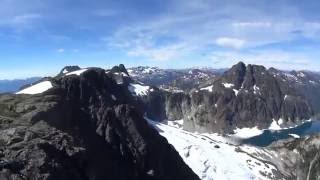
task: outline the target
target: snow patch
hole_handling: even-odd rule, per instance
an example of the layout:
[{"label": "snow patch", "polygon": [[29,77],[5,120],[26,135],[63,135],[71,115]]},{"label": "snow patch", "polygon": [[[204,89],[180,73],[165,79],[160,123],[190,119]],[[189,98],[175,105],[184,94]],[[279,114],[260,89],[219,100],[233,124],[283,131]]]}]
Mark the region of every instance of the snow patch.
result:
[{"label": "snow patch", "polygon": [[179,120],[171,121],[167,121],[167,125],[177,128],[182,129],[183,127],[183,119]]},{"label": "snow patch", "polygon": [[236,96],[238,95],[239,91],[240,90],[234,89],[233,90]]},{"label": "snow patch", "polygon": [[277,122],[274,118],[269,128],[271,130],[281,130],[282,128],[280,126],[279,121],[282,122],[284,121],[281,119]]},{"label": "snow patch", "polygon": [[222,83],[222,85],[226,88],[230,88],[234,86],[234,84],[230,83]]},{"label": "snow patch", "polygon": [[254,94],[258,94],[259,93],[260,95],[260,88],[258,86],[254,85],[253,90],[254,88]]},{"label": "snow patch", "polygon": [[252,128],[238,128],[234,130],[235,134],[233,136],[246,139],[247,138],[249,138],[260,135],[263,133],[263,130],[258,129],[258,127],[254,127]]},{"label": "snow patch", "polygon": [[[263,153],[267,155],[268,153],[258,148],[250,146],[237,146],[229,144],[224,140],[224,138],[215,134],[201,134],[188,132],[183,130],[160,123],[151,121],[147,121],[152,125],[156,127],[160,134],[167,139],[170,144],[172,144],[189,167],[203,180],[211,180],[215,179],[220,180],[226,180],[235,179],[239,180],[256,179],[263,180],[275,178],[273,171],[276,171],[276,167],[262,158],[259,153]],[[249,153],[254,152],[253,155]]]},{"label": "snow patch", "polygon": [[16,93],[17,94],[37,94],[42,93],[52,88],[53,87],[51,82],[49,81],[44,81],[39,83],[24,89]]},{"label": "snow patch", "polygon": [[150,87],[149,86],[145,86],[138,84],[130,84],[128,88],[129,88],[129,91],[136,95],[141,96],[147,95],[150,89]]},{"label": "snow patch", "polygon": [[305,74],[303,72],[299,72],[298,76],[301,77],[305,77]]},{"label": "snow patch", "polygon": [[296,134],[288,134],[288,135],[293,137],[294,138],[300,138],[300,136]]},{"label": "snow patch", "polygon": [[66,76],[73,75],[77,75],[78,76],[82,74],[84,72],[88,70],[89,69],[81,69],[79,70],[70,72],[66,74]]},{"label": "snow patch", "polygon": [[212,92],[213,86],[213,85],[199,89],[201,90],[205,90],[211,92]]}]

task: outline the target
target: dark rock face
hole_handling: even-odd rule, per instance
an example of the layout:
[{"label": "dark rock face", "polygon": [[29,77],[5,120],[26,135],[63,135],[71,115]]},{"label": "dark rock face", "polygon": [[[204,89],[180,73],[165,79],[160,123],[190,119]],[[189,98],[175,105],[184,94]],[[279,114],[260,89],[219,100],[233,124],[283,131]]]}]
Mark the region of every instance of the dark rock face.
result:
[{"label": "dark rock face", "polygon": [[257,126],[262,129],[268,128],[273,120],[283,119],[286,126],[301,120],[310,119],[313,114],[312,106],[304,96],[287,82],[282,81],[276,77],[268,70],[262,66],[250,65],[246,66],[240,62],[222,75],[214,80],[212,84],[212,92],[205,90],[192,91],[188,94],[184,93],[172,93],[164,92],[164,105],[158,107],[165,107],[166,118],[171,120],[184,119],[184,127],[186,130],[203,132],[222,132],[220,133],[231,132],[236,127],[240,128]]},{"label": "dark rock face", "polygon": [[171,145],[162,137],[144,120],[142,112],[134,106],[139,103],[131,94],[126,86],[117,83],[114,78],[101,69],[90,69],[78,76],[73,75],[55,78],[55,87],[45,93],[37,95],[0,95],[0,179],[8,180],[15,179],[29,179],[33,180],[42,179],[80,180],[133,179],[139,180],[182,179],[199,179],[185,163]]},{"label": "dark rock face", "polygon": [[274,69],[273,72],[274,76],[280,81],[284,81],[289,83],[290,87],[294,88],[296,91],[303,95],[310,104],[311,105],[315,115],[318,119],[320,116],[320,75],[316,73],[307,71],[293,71],[285,73],[279,71]]},{"label": "dark rock face", "polygon": [[58,76],[60,76],[66,73],[79,70],[82,69],[78,66],[65,66],[60,72]]},{"label": "dark rock face", "polygon": [[[318,135],[300,139],[281,141],[271,145],[270,148],[272,150],[278,155],[277,159],[273,160],[274,164],[289,178],[286,179],[310,180],[314,180],[320,178],[320,170],[319,172],[320,164],[320,152],[319,154],[320,146],[320,136]],[[281,161],[278,160],[281,159]]]}]

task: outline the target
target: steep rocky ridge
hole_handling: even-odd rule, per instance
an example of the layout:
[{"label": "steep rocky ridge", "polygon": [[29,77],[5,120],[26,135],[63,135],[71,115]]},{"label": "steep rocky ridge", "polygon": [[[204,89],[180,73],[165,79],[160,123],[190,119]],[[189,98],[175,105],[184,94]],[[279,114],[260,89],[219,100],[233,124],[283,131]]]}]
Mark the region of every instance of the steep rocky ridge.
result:
[{"label": "steep rocky ridge", "polygon": [[[152,128],[143,118],[143,112],[135,106],[139,103],[136,97],[133,97],[125,83],[120,83],[119,79],[102,69],[92,68],[79,75],[59,76],[50,80],[54,87],[41,94],[35,95],[0,95],[0,179],[8,180],[15,179],[49,179],[87,180],[124,179],[158,179],[199,179],[185,163],[171,145]],[[121,67],[116,69],[121,72]]]},{"label": "steep rocky ridge", "polygon": [[[189,93],[178,93],[158,91],[157,97],[157,101],[162,102],[156,108],[165,114],[159,117],[164,117],[170,120],[184,119],[184,127],[186,130],[202,132],[232,132],[234,128],[254,127],[256,126],[261,129],[265,129],[269,127],[273,121],[282,120],[276,123],[282,126],[290,126],[302,120],[310,119],[314,115],[312,106],[302,93],[290,85],[290,82],[284,81],[274,76],[271,71],[262,66],[252,65],[246,66],[244,63],[240,62],[210,83],[206,83],[207,87],[203,86],[197,90],[193,90]],[[148,98],[144,98],[145,103],[152,104]]]}]

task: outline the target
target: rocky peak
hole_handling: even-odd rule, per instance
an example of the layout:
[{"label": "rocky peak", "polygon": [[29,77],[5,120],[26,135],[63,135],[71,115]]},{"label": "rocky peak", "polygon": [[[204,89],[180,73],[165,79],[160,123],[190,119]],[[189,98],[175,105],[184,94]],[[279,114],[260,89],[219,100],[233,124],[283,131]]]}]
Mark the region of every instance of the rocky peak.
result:
[{"label": "rocky peak", "polygon": [[110,71],[113,73],[121,73],[119,74],[123,73],[128,76],[129,76],[128,72],[124,65],[122,64],[117,65],[119,66],[114,66]]},{"label": "rocky peak", "polygon": [[76,71],[82,69],[78,66],[66,66],[60,71],[59,75],[61,75],[71,72]]},{"label": "rocky peak", "polygon": [[130,76],[127,70],[123,64],[118,65],[120,66],[115,66],[111,69],[107,71],[109,76],[113,78],[115,81],[116,79],[117,84],[124,84],[126,87],[129,83],[133,82],[133,81]]},{"label": "rocky peak", "polygon": [[239,62],[223,74],[225,81],[226,81],[233,84],[236,89],[239,89],[241,86],[243,81],[246,74],[246,66],[243,62]]},{"label": "rocky peak", "polygon": [[310,119],[313,114],[312,108],[306,99],[301,94],[291,87],[289,83],[281,80],[275,77],[265,67],[256,65],[249,65],[245,66],[241,61],[223,74],[201,88],[186,94],[168,93],[163,95],[164,106],[156,106],[165,108],[164,112],[169,119],[184,119],[184,128],[191,131],[206,132],[231,132],[236,128],[253,127],[258,126],[258,128],[265,129],[269,128],[273,120],[283,119],[283,126],[294,123],[301,120]]},{"label": "rocky peak", "polygon": [[93,180],[116,179],[123,180],[128,179],[139,180],[180,179],[195,180],[199,179],[185,163],[171,145],[153,129],[143,117],[143,113],[135,106],[136,100],[125,85],[119,84],[110,74],[99,68],[91,68],[78,75],[58,76],[54,79],[55,83],[54,87],[44,93],[35,95],[0,95],[0,104],[2,108],[0,112],[0,179],[39,179],[48,180],[53,179],[70,180]]}]

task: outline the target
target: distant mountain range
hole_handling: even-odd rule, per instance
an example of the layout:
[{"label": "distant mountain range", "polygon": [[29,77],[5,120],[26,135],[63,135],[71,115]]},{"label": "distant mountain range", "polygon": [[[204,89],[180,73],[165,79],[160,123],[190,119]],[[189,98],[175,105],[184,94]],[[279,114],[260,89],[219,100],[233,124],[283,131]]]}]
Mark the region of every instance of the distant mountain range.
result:
[{"label": "distant mountain range", "polygon": [[[123,64],[110,69],[94,68],[81,68],[77,66],[66,66],[56,77],[47,77],[25,85],[15,94],[0,94],[0,178],[21,179],[101,180],[108,179],[159,180],[184,179],[188,180],[233,179],[245,180],[250,179],[317,179],[320,175],[319,136],[305,133],[309,136],[297,135],[298,131],[290,131],[295,128],[308,128],[308,123],[320,113],[320,76],[316,73],[305,71],[294,71],[288,72],[256,65],[247,65],[241,62],[226,70],[204,69],[189,69],[179,70],[148,67],[126,68]],[[244,140],[257,137],[259,141],[271,140],[267,147],[247,145]],[[285,134],[285,140],[274,139],[273,134]],[[319,126],[316,132],[320,132]]]},{"label": "distant mountain range", "polygon": [[35,82],[41,79],[41,77],[30,77],[32,78],[23,79],[5,80],[0,80],[0,93],[7,93],[14,92],[18,91],[21,87],[27,84],[30,84]]}]

